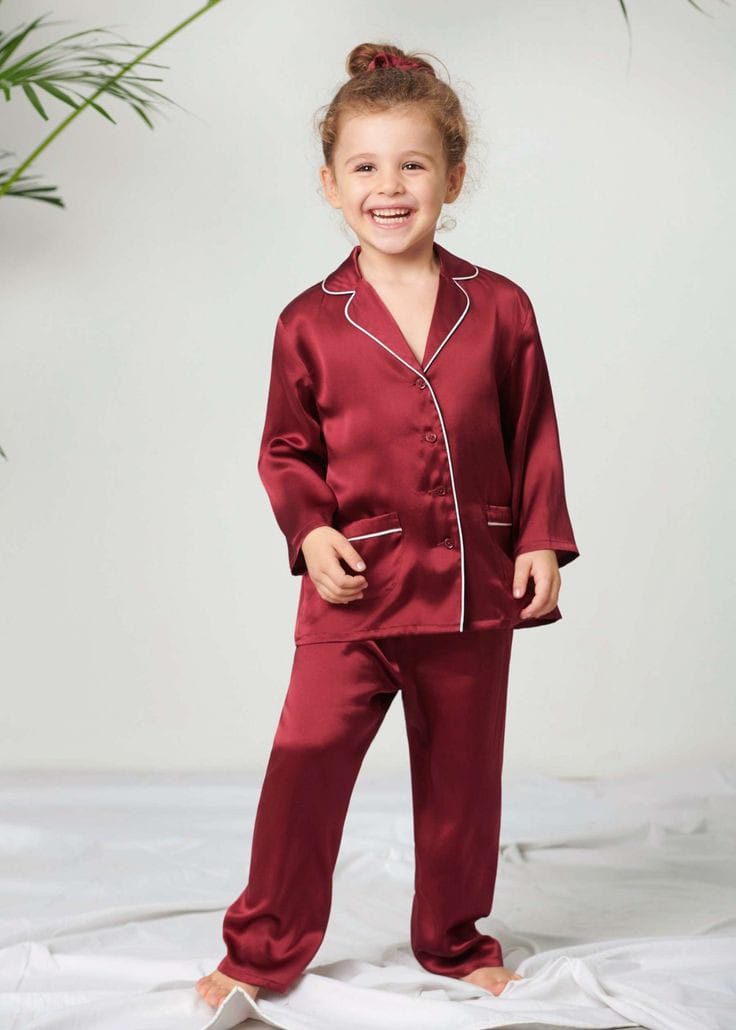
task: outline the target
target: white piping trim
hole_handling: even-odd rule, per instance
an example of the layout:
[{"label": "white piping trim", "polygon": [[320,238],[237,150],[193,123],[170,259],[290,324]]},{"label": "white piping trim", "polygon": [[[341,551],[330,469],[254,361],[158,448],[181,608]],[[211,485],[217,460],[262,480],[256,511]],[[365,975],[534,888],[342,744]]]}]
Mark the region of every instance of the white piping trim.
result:
[{"label": "white piping trim", "polygon": [[479,274],[478,266],[474,266],[474,273],[464,276],[450,277],[457,287],[465,294],[466,304],[463,311],[424,369],[417,369],[389,347],[368,330],[352,319],[348,313],[349,306],[356,294],[356,289],[337,291],[330,290],[324,285],[331,272],[322,281],[322,288],[325,293],[333,295],[351,295],[344,306],[344,315],[349,322],[372,339],[408,368],[415,375],[419,375],[424,381],[429,389],[441,423],[448,461],[460,545],[461,571],[461,603],[459,625],[459,632],[464,631],[465,605],[465,560],[463,536],[450,448],[440,406],[431,384],[424,374],[466,315],[470,305],[470,297],[458,281],[476,278]]},{"label": "white piping trim", "polygon": [[464,280],[476,277],[479,273],[477,267],[472,275],[465,276],[451,277],[456,286],[465,294],[466,300],[466,304],[464,309],[455,323],[430,359],[424,367],[425,372],[428,369],[455,330],[463,320],[470,306],[470,297],[462,286],[460,286],[457,280],[462,279]]},{"label": "white piping trim", "polygon": [[346,537],[346,539],[351,540],[362,539],[384,535],[390,533],[401,532],[403,527],[396,528],[392,528],[380,531],[353,536]]},{"label": "white piping trim", "polygon": [[512,522],[490,521],[487,522],[488,525],[512,525]]}]

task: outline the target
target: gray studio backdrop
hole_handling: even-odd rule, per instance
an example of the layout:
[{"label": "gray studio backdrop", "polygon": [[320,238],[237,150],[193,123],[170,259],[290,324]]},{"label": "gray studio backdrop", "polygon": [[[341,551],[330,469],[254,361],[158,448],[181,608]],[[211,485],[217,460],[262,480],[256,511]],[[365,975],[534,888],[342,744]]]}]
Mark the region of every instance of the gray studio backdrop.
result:
[{"label": "gray studio backdrop", "polygon": [[[0,671],[3,692],[0,761],[3,769],[262,770],[289,678],[298,587],[256,470],[275,318],[287,301],[339,264],[355,241],[318,191],[315,115],[342,80],[345,55],[356,42],[379,39],[432,52],[445,61],[475,129],[465,196],[448,210],[457,226],[437,236],[446,248],[520,282],[535,304],[553,382],[565,461],[568,501],[582,556],[562,574],[561,623],[515,633],[506,748],[506,767],[583,777],[727,757],[733,725],[733,321],[735,11],[715,0],[702,0],[711,18],[681,0],[631,1],[632,49],[617,0],[365,3],[295,3],[228,0],[153,57],[170,67],[160,88],[188,110],[167,109],[152,133],[127,109],[111,104],[117,127],[89,112],[44,153],[35,170],[60,187],[67,209],[9,198],[0,203],[0,443],[10,460],[0,462]],[[69,21],[43,37],[98,25],[113,26],[133,43],[149,43],[198,6],[177,0],[65,0],[50,4],[5,0],[0,11],[5,28],[44,12]],[[397,699],[363,767],[376,772],[406,767],[403,712]],[[25,156],[47,128],[26,103],[2,104],[1,144]],[[52,124],[68,111],[49,99]]]}]

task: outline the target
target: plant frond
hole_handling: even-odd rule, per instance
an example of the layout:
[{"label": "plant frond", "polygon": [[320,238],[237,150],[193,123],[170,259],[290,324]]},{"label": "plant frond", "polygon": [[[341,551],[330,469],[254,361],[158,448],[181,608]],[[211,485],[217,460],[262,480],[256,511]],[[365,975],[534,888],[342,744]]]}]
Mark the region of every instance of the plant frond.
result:
[{"label": "plant frond", "polygon": [[[63,200],[60,196],[45,195],[50,194],[57,190],[56,186],[44,186],[33,181],[39,178],[35,175],[20,175],[7,191],[5,195],[29,199],[41,200],[59,207],[65,207]],[[11,168],[0,168],[0,186],[7,182],[13,172]],[[12,151],[0,151],[0,157],[10,156]]]},{"label": "plant frond", "polygon": [[[97,33],[115,36],[111,29],[93,28],[68,34],[55,41],[21,55],[17,53],[19,46],[37,29],[48,25],[43,15],[9,33],[0,33],[0,89],[8,101],[11,97],[11,90],[20,88],[38,114],[46,121],[48,117],[37,92],[43,89],[57,99],[75,108],[82,105],[72,100],[68,87],[74,86],[92,95],[101,90],[126,104],[153,129],[153,125],[146,111],[155,108],[158,103],[174,103],[167,97],[147,83],[163,81],[161,77],[138,74],[141,68],[161,69],[168,66],[142,60],[136,64],[136,71],[125,72],[109,84],[107,80],[121,72],[134,56],[130,51],[141,52],[145,47],[122,40],[100,42],[81,39]],[[89,106],[114,124],[115,120],[101,104],[90,102]],[[125,60],[118,60],[114,57],[116,47],[126,50]]]},{"label": "plant frond", "polygon": [[701,13],[706,15],[712,18],[712,15],[699,6],[694,0],[688,0],[688,3]]},{"label": "plant frond", "polygon": [[[14,170],[0,174],[0,198],[6,194],[32,196],[37,199],[52,200],[41,195],[49,191],[49,187],[28,186],[18,189],[17,184],[23,180],[25,171],[52,142],[89,106],[114,123],[113,118],[96,100],[104,94],[123,100],[152,130],[153,126],[146,109],[153,107],[157,99],[174,102],[145,83],[159,80],[131,73],[132,68],[146,64],[145,58],[223,0],[210,0],[148,46],[142,47],[125,41],[117,44],[140,51],[131,60],[123,63],[115,61],[98,44],[81,48],[67,41],[105,29],[83,30],[39,49],[8,65],[8,59],[17,49],[17,34],[9,36],[0,32],[0,88],[9,100],[13,86],[20,85],[38,113],[45,117],[45,112],[33,87],[38,86],[74,108]],[[56,84],[60,81],[97,87],[78,104]],[[28,26],[19,30],[26,39]],[[63,63],[71,58],[77,61],[71,61],[71,68]],[[36,28],[43,18],[32,23]],[[51,201],[59,203],[59,197]]]}]

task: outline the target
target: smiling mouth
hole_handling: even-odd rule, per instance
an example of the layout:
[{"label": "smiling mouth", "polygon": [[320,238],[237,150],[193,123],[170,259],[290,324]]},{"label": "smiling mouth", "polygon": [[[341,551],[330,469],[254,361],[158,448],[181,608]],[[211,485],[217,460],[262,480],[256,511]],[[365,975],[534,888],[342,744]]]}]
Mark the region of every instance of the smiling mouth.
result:
[{"label": "smiling mouth", "polygon": [[390,226],[388,227],[404,224],[409,221],[413,213],[411,209],[399,207],[373,209],[368,213],[375,225]]}]

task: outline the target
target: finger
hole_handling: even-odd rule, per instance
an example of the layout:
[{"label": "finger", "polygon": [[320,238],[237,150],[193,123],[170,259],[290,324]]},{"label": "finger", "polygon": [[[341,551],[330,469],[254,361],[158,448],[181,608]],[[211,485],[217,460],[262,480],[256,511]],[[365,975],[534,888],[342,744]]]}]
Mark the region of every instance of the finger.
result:
[{"label": "finger", "polygon": [[353,591],[349,591],[345,590],[337,592],[329,586],[328,589],[331,595],[337,602],[348,603],[355,600],[360,597],[364,596],[364,588],[357,588]]},{"label": "finger", "polygon": [[320,585],[318,588],[318,592],[323,599],[336,604],[348,604],[364,596],[364,591],[348,596],[344,594],[338,594],[328,586]]},{"label": "finger", "polygon": [[341,604],[346,605],[351,603],[364,597],[364,593],[360,593],[354,597],[348,598],[341,598],[331,592],[326,592],[318,591],[323,599],[334,604]]},{"label": "finger", "polygon": [[549,576],[544,575],[536,586],[535,593],[535,599],[540,601],[543,606],[541,614],[551,611],[557,604],[561,583],[561,579],[558,572],[554,572]]},{"label": "finger", "polygon": [[334,566],[317,570],[312,579],[324,598],[337,602],[347,602],[356,599],[368,585],[363,576],[352,576],[344,572],[338,563],[336,570]]},{"label": "finger", "polygon": [[515,565],[515,568],[512,587],[514,596],[518,598],[522,597],[527,590],[530,570],[531,567],[529,563],[522,562]]},{"label": "finger", "polygon": [[554,606],[551,602],[552,594],[551,581],[542,580],[539,584],[535,584],[535,593],[533,598],[529,605],[520,612],[521,618],[537,617],[550,610]]},{"label": "finger", "polygon": [[[362,577],[355,577],[347,575],[345,581],[336,582],[329,574],[321,576],[320,581],[324,588],[334,595],[336,598],[348,600],[353,599],[367,588],[368,584]],[[354,582],[358,578],[360,582]]]},{"label": "finger", "polygon": [[367,585],[367,581],[364,575],[352,575],[344,571],[338,560],[336,552],[326,562],[318,572],[325,581],[328,588],[340,596],[352,596],[356,591],[364,589]]},{"label": "finger", "polygon": [[349,566],[360,573],[366,569],[366,565],[358,551],[345,536],[340,535],[337,540],[333,545],[341,558],[346,561]]}]

